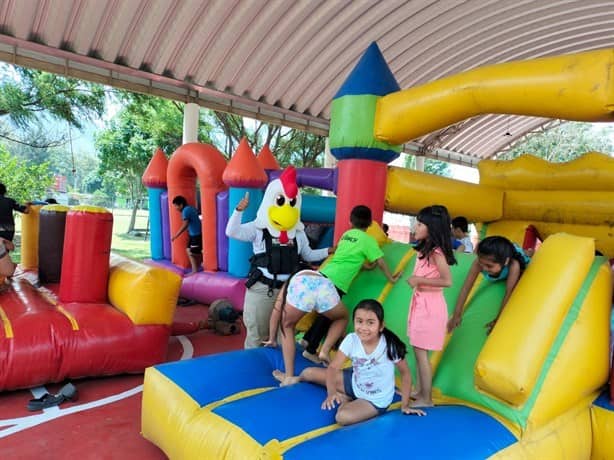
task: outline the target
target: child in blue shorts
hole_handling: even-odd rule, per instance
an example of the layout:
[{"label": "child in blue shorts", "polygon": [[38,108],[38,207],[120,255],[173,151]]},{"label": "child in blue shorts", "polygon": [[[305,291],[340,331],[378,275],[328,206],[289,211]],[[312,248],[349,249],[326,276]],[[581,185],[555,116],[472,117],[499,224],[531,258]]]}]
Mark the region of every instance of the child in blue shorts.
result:
[{"label": "child in blue shorts", "polygon": [[[337,353],[327,369],[319,367],[311,367],[304,369],[298,377],[286,378],[282,372],[275,371],[274,376],[286,384],[309,382],[327,386],[327,396],[321,407],[325,410],[332,410],[338,405],[335,421],[342,425],[348,425],[372,418],[387,411],[395,393],[395,367],[399,372],[401,379],[401,409],[404,414],[425,415],[422,410],[412,408],[410,398],[412,384],[411,375],[405,357],[407,350],[405,345],[396,334],[384,327],[384,310],[377,300],[367,299],[358,303],[353,312],[354,332],[347,335],[342,342]],[[344,370],[341,368],[349,357],[353,367]]]}]

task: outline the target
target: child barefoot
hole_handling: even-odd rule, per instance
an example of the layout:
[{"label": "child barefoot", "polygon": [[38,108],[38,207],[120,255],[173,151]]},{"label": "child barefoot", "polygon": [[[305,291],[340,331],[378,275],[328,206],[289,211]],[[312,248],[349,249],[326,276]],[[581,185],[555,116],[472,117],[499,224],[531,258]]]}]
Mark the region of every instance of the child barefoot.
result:
[{"label": "child barefoot", "polygon": [[[316,367],[307,368],[297,377],[286,379],[287,384],[303,381],[327,386],[328,396],[322,404],[322,409],[333,409],[339,404],[335,420],[342,425],[348,425],[372,418],[385,412],[392,401],[394,394],[394,368],[398,368],[402,381],[402,400],[401,409],[404,414],[425,415],[424,411],[410,408],[411,375],[405,359],[406,347],[393,332],[385,328],[383,308],[378,301],[369,299],[359,302],[354,311],[355,332],[348,334],[342,342],[337,353],[327,369]],[[344,370],[341,368],[347,357],[352,361],[352,368]],[[277,370],[273,375],[280,381],[285,379],[285,375]]]},{"label": "child barefoot", "polygon": [[413,275],[407,281],[415,289],[412,296],[408,321],[408,335],[416,356],[420,389],[416,395],[415,407],[433,406],[431,392],[432,382],[432,371],[428,357],[428,350],[441,350],[444,344],[448,314],[442,288],[451,286],[452,281],[449,265],[456,263],[451,244],[451,227],[449,214],[444,206],[435,205],[422,209],[418,215],[415,236],[418,241],[416,248],[418,255]]}]

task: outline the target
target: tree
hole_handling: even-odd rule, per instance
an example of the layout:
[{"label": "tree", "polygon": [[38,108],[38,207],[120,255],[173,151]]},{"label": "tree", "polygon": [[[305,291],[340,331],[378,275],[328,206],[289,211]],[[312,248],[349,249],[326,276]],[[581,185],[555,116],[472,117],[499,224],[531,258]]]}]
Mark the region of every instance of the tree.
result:
[{"label": "tree", "polygon": [[[183,104],[177,102],[150,96],[119,91],[118,98],[124,106],[113,119],[108,128],[97,137],[96,144],[100,154],[100,173],[105,178],[103,182],[107,187],[114,183],[118,193],[127,195],[133,204],[133,221],[134,221],[139,200],[144,193],[140,178],[156,148],[160,148],[169,156],[182,144],[183,126]],[[324,138],[282,127],[242,118],[239,116],[202,109],[200,118],[198,138],[199,142],[212,144],[229,159],[237,147],[242,137],[247,137],[253,149],[257,152],[264,144],[268,144],[277,156],[279,163],[308,167],[321,166],[325,142]],[[128,231],[132,231],[134,226],[130,225]]]},{"label": "tree", "polygon": [[36,198],[40,199],[45,197],[48,189],[53,182],[53,175],[49,170],[48,163],[33,164],[20,162],[17,158],[13,156],[2,146],[0,146],[0,164],[3,166],[0,169],[0,182],[4,183],[7,188],[7,194],[20,203],[28,202]]},{"label": "tree", "polygon": [[141,181],[142,175],[156,147],[155,142],[134,123],[128,111],[122,111],[119,116],[111,123],[111,127],[100,134],[96,139],[96,146],[100,153],[100,165],[99,170],[106,184],[112,183],[116,191],[129,197],[132,207],[132,216],[127,232],[133,232],[138,208],[145,191]]},{"label": "tree", "polygon": [[210,111],[206,118],[215,126],[214,131],[221,130],[221,143],[216,136],[212,136],[214,140],[214,145],[230,159],[243,137],[247,138],[251,147],[256,153],[267,143],[281,166],[292,164],[298,167],[317,167],[322,166],[324,157],[325,137],[281,126],[250,119],[243,118],[237,115],[227,113]]},{"label": "tree", "polygon": [[[105,110],[105,89],[100,85],[77,80],[50,73],[7,65],[0,67],[0,118],[6,118],[0,128],[0,137],[35,147],[49,147],[64,142],[63,137],[42,144],[39,137],[28,135],[28,131],[46,121],[47,117],[67,122],[74,127],[81,128],[83,120],[91,120],[101,117]],[[49,141],[47,136],[44,140]]]},{"label": "tree", "polygon": [[526,153],[534,155],[551,162],[564,162],[572,160],[589,151],[598,151],[606,154],[614,152],[614,146],[612,140],[614,129],[608,125],[598,125],[589,123],[571,122],[565,122],[539,133],[530,135],[507,151],[497,155],[497,159],[509,160]]},{"label": "tree", "polygon": [[[446,177],[451,177],[451,172],[450,165],[446,162],[441,161],[429,158],[425,158],[424,172],[435,175]],[[405,167],[411,169],[415,169],[416,161],[416,157],[413,155],[407,155],[405,162]]]},{"label": "tree", "polygon": [[[50,147],[37,148],[32,146],[5,141],[5,146],[12,155],[22,161],[34,164],[48,163],[49,170],[56,175],[67,177],[68,187],[75,191],[83,191],[92,193],[98,188],[90,186],[90,189],[84,189],[85,185],[97,184],[99,189],[101,184],[101,180],[97,182],[90,176],[97,173],[99,161],[95,153],[86,151],[76,147],[75,151],[67,144]],[[44,130],[37,130],[37,135],[40,142],[46,143],[46,136],[49,134]]]}]

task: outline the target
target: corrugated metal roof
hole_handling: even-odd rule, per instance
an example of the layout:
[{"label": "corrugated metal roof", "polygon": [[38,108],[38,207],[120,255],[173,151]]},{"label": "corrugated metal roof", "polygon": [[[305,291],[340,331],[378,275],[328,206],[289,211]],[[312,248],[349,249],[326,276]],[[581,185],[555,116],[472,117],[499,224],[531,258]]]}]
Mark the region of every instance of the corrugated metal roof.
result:
[{"label": "corrugated metal roof", "polygon": [[[584,0],[455,0],[371,1],[359,0],[1,0],[0,5],[0,60],[168,97],[325,134],[329,125],[330,101],[369,44],[376,40],[401,88],[408,88],[484,65],[524,59],[614,47],[614,4],[610,1]],[[471,119],[406,144],[406,150],[461,163],[474,164],[550,120],[528,117],[489,115]]]}]

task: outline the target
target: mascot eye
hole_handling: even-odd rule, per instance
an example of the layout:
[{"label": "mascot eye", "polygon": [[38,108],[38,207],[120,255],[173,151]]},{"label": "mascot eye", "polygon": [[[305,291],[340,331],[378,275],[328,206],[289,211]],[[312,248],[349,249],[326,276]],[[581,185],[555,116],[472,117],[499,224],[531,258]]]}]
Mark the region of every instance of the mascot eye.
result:
[{"label": "mascot eye", "polygon": [[294,198],[290,200],[289,203],[291,207],[295,207],[297,199],[296,201],[296,198]]},{"label": "mascot eye", "polygon": [[277,195],[276,200],[276,204],[279,206],[283,206],[285,202],[285,199],[283,195]]}]

